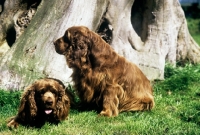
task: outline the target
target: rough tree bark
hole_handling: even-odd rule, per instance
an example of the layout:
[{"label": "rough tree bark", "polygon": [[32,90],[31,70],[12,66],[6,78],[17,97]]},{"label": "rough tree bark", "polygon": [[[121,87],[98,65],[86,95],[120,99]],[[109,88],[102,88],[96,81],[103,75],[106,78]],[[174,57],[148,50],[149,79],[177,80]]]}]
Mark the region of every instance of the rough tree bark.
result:
[{"label": "rough tree bark", "polygon": [[[25,29],[23,34],[19,37],[11,48],[0,60],[0,88],[7,89],[21,89],[36,79],[46,77],[52,77],[57,78],[65,82],[70,82],[70,78],[71,70],[67,67],[64,56],[62,56],[56,53],[52,42],[59,37],[63,35],[66,29],[74,25],[84,25],[97,32],[120,54],[124,56],[131,61],[137,64],[147,76],[150,80],[159,79],[163,79],[164,72],[164,68],[166,61],[174,64],[178,61],[184,61],[188,60],[194,63],[200,62],[200,48],[194,41],[188,32],[186,20],[182,9],[178,0],[124,0],[120,1],[116,0],[70,0],[66,1],[58,0],[54,0],[48,1],[42,0],[39,5],[35,14],[27,28]],[[8,28],[1,32],[0,38],[1,42],[5,39]],[[5,9],[13,6],[6,6],[6,0],[4,4],[4,9],[1,13],[0,19],[4,18],[1,14],[9,12]],[[8,22],[12,22],[18,12],[9,15]],[[15,23],[10,23],[10,28],[14,27]],[[18,4],[21,0],[13,0]],[[0,28],[3,28],[2,24],[0,24]],[[25,3],[20,5],[26,4],[26,0]]]}]

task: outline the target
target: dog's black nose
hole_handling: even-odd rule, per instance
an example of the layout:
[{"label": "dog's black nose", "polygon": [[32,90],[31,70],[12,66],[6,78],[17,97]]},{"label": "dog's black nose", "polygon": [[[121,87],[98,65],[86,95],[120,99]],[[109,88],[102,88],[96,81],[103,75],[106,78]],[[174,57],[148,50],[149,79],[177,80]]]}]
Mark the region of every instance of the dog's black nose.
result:
[{"label": "dog's black nose", "polygon": [[46,105],[52,105],[53,103],[53,101],[51,99],[46,101]]}]

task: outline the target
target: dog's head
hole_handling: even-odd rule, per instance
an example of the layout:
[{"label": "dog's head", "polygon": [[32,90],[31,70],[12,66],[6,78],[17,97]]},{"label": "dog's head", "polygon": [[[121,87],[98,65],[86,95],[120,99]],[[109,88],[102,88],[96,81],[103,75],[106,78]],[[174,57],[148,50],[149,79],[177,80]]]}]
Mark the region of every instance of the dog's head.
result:
[{"label": "dog's head", "polygon": [[48,78],[46,79],[42,79],[38,80],[34,83],[26,88],[22,96],[21,103],[19,108],[18,115],[23,118],[22,119],[26,117],[26,120],[28,116],[29,118],[27,119],[33,119],[38,115],[50,115],[55,117],[56,119],[61,120],[65,119],[67,117],[70,106],[70,101],[68,97],[65,92],[65,87],[63,83],[56,79]]},{"label": "dog's head", "polygon": [[[80,45],[79,47],[78,43],[82,44],[86,44],[83,42],[86,42],[85,39],[88,38],[88,34],[89,30],[87,27],[81,26],[73,26],[75,27],[71,27],[65,31],[64,35],[55,41],[54,40],[55,49],[58,54],[62,54],[63,55],[67,53],[70,49],[84,49],[85,47]],[[79,42],[81,41],[82,43]]]},{"label": "dog's head", "polygon": [[49,79],[42,79],[44,80],[36,81],[32,86],[35,91],[35,101],[38,108],[39,109],[41,109],[38,111],[42,111],[47,115],[53,113],[53,112],[56,108],[56,103],[57,105],[58,98],[60,95],[60,93],[59,92],[64,89],[63,86],[56,81]]},{"label": "dog's head", "polygon": [[[74,68],[85,69],[91,66],[91,60],[95,61],[94,59],[94,55],[98,55],[98,54],[102,53],[103,49],[102,44],[103,40],[99,35],[89,30],[87,27],[83,26],[73,26],[75,27],[71,27],[66,30],[65,34],[54,42],[56,52],[59,54],[65,55],[67,63],[70,68]],[[98,45],[98,41],[101,40],[102,42],[100,43]]]}]

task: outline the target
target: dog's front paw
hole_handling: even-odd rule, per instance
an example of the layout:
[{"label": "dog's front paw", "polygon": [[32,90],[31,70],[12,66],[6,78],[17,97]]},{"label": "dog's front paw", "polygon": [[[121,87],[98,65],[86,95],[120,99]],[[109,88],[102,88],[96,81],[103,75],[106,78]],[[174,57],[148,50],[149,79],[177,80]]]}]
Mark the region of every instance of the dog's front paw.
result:
[{"label": "dog's front paw", "polygon": [[103,116],[112,117],[118,116],[119,112],[119,111],[116,107],[112,107],[112,110],[110,106],[110,108],[108,107],[106,108],[105,108],[100,112],[99,116]]},{"label": "dog's front paw", "polygon": [[99,116],[103,116],[110,117],[112,116],[112,112],[108,110],[104,110],[106,111],[102,110],[99,115]]},{"label": "dog's front paw", "polygon": [[11,128],[15,127],[13,128],[17,128],[19,124],[20,123],[16,122],[13,118],[7,125],[7,127]]}]

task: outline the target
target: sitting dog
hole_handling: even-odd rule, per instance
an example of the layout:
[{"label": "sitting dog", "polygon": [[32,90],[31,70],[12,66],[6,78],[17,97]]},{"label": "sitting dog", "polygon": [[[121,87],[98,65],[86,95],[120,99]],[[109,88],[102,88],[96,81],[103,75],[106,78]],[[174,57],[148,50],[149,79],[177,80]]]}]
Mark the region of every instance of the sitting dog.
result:
[{"label": "sitting dog", "polygon": [[67,90],[62,82],[56,79],[50,78],[45,78],[47,79],[42,79],[38,80],[31,85],[26,88],[22,96],[19,107],[18,114],[12,118],[10,120],[7,125],[9,127],[13,127],[17,128],[19,124],[26,126],[29,126],[38,128],[42,127],[45,123],[46,122],[57,124],[62,120],[66,119],[68,115],[70,108],[70,101],[73,101],[73,95]]},{"label": "sitting dog", "polygon": [[73,69],[72,78],[75,84],[75,88],[82,103],[83,107],[88,108],[92,107],[100,111],[100,115],[107,116],[117,116],[119,112],[128,111],[136,111],[149,110],[153,108],[154,104],[154,100],[152,88],[150,82],[138,67],[134,64],[130,62],[123,57],[117,54],[112,47],[108,44],[97,34],[86,27],[82,26],[74,26],[67,29],[64,35],[55,41],[54,40],[55,49],[57,53],[65,56],[68,66]]}]

